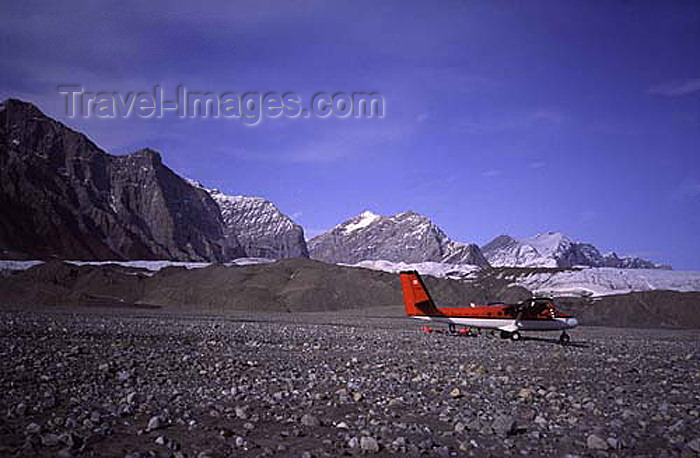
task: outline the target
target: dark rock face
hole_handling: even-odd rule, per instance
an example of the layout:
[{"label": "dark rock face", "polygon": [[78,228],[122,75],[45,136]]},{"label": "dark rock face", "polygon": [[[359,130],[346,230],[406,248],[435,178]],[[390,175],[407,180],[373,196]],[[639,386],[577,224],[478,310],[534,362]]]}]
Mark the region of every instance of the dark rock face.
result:
[{"label": "dark rock face", "polygon": [[312,258],[333,263],[355,263],[365,260],[385,260],[395,262],[415,263],[428,261],[458,264],[469,264],[485,267],[489,265],[478,246],[473,244],[464,244],[450,240],[442,230],[425,216],[412,212],[406,212],[391,216],[382,216],[369,212],[365,212],[356,217],[337,226],[333,229],[310,240],[309,249]]},{"label": "dark rock face", "polygon": [[158,259],[222,261],[245,255],[234,235],[224,238],[221,216],[217,205],[205,191],[193,187],[163,164],[158,153],[148,149],[126,156],[112,156],[101,150],[85,136],[46,116],[32,104],[10,99],[0,107],[0,257],[11,258],[22,256],[37,258],[57,257],[67,259]]},{"label": "dark rock face", "polygon": [[493,252],[497,250],[505,248],[510,247],[517,243],[517,240],[507,235],[500,235],[495,238],[487,244],[481,247],[481,249],[484,254]]},{"label": "dark rock face", "polygon": [[670,269],[670,266],[658,265],[650,261],[637,257],[624,257],[620,258],[615,252],[603,255],[603,262],[605,267],[633,268],[634,269]]},{"label": "dark rock face", "polygon": [[217,190],[207,190],[219,206],[224,224],[224,233],[227,237],[231,235],[240,242],[248,256],[272,259],[291,258],[308,258],[309,255],[302,227],[294,222],[271,202],[261,197],[233,196],[224,194]]}]

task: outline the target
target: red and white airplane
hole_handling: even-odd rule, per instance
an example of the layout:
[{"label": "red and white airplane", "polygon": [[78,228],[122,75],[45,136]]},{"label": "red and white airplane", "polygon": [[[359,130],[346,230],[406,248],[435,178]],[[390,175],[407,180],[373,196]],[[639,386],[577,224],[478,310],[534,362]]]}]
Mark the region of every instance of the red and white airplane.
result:
[{"label": "red and white airplane", "polygon": [[402,271],[400,275],[405,309],[408,316],[417,319],[445,323],[449,325],[450,331],[454,332],[457,325],[462,326],[500,330],[502,338],[517,340],[521,338],[520,331],[562,331],[559,341],[563,345],[570,343],[570,336],[564,331],[578,326],[578,321],[575,317],[558,312],[552,300],[547,298],[533,298],[517,304],[500,304],[454,308],[437,308],[425,286],[421,277],[416,271]]}]

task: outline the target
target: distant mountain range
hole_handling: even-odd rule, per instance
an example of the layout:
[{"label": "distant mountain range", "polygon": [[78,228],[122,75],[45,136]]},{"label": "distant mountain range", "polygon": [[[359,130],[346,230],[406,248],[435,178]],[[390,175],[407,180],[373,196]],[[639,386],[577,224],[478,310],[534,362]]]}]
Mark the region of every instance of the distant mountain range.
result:
[{"label": "distant mountain range", "polygon": [[406,212],[389,216],[380,216],[369,211],[365,212],[308,241],[311,258],[333,263],[357,264],[363,261],[384,261],[408,263],[436,262],[450,264],[466,264],[481,267],[529,267],[562,268],[577,266],[653,269],[668,268],[637,257],[619,257],[614,253],[604,255],[593,245],[574,241],[562,233],[550,232],[530,238],[518,240],[506,235],[499,236],[481,248],[474,244],[453,241],[436,225],[428,218],[414,212]]},{"label": "distant mountain range", "polygon": [[127,155],[115,156],[104,152],[85,136],[46,116],[35,105],[10,98],[0,105],[0,259],[23,259],[126,260],[130,259],[222,262],[245,256],[266,258],[311,257],[325,262],[353,264],[373,260],[409,263],[428,262],[485,267],[566,267],[581,265],[597,267],[662,268],[641,258],[602,254],[593,245],[575,242],[560,233],[548,233],[520,241],[508,236],[499,236],[484,247],[452,240],[428,217],[409,211],[384,217],[367,211],[306,242],[303,229],[280,211],[272,202],[260,197],[230,196],[181,177],[163,164],[159,153],[146,149]]},{"label": "distant mountain range", "polygon": [[666,266],[658,265],[638,257],[618,257],[616,253],[603,254],[592,244],[576,242],[560,232],[548,232],[534,237],[517,240],[507,235],[501,235],[481,248],[486,258],[493,267],[504,267],[508,266],[525,267],[551,267],[549,268],[580,266],[652,269],[659,268],[670,268]]}]

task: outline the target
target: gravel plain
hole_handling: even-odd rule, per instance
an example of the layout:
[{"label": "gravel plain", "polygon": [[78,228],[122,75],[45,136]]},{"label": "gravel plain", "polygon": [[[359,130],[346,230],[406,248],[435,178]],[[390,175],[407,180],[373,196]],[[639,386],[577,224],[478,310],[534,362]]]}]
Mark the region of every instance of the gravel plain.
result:
[{"label": "gravel plain", "polygon": [[0,313],[0,456],[210,457],[247,456],[283,456],[314,457],[352,455],[507,456],[697,456],[700,452],[700,335],[697,331],[599,328],[580,327],[571,332],[573,344],[564,348],[556,343],[557,334],[532,336],[516,343],[486,334],[476,337],[421,333],[421,324],[403,318],[329,313],[246,315],[230,317],[170,316],[142,313],[34,313],[6,312]]}]

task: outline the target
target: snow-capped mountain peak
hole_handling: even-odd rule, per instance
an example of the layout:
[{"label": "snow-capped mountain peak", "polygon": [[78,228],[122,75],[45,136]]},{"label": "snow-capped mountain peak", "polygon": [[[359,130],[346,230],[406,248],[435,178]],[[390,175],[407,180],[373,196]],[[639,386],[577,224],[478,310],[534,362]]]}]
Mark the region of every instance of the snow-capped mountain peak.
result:
[{"label": "snow-capped mountain peak", "polygon": [[309,247],[311,257],[327,262],[352,264],[367,260],[380,260],[411,263],[422,262],[448,262],[456,264],[470,264],[482,267],[489,266],[477,245],[464,244],[450,240],[445,233],[426,216],[410,211],[388,216],[381,216],[367,210],[361,214],[310,240]]},{"label": "snow-capped mountain peak", "polygon": [[562,251],[569,249],[572,243],[572,240],[564,234],[560,232],[548,232],[539,234],[534,237],[524,239],[520,242],[528,245],[536,250],[539,255],[546,258],[551,257]]},{"label": "snow-capped mountain peak", "polygon": [[187,180],[190,184],[205,190],[219,206],[226,234],[235,235],[245,249],[247,256],[252,257],[276,259],[290,257],[308,257],[308,251],[302,228],[279,210],[275,204],[264,198],[238,195],[227,195],[217,189],[207,189],[200,183],[194,180]]}]

